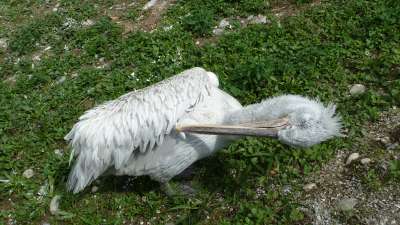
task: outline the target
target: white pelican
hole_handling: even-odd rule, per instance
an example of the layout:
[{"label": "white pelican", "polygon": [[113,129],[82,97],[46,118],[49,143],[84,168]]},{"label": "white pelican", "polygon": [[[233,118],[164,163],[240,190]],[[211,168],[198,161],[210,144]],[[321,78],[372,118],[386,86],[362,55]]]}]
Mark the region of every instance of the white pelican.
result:
[{"label": "white pelican", "polygon": [[128,93],[115,100],[106,102],[84,113],[65,137],[70,143],[72,148],[71,159],[76,158],[68,179],[67,188],[75,193],[81,191],[94,180],[107,171],[115,175],[125,175],[136,176],[147,175],[164,185],[168,189],[168,181],[198,160],[211,155],[237,138],[248,135],[276,137],[282,142],[292,146],[307,147],[339,135],[340,131],[340,122],[339,117],[335,115],[335,106],[331,104],[325,106],[320,102],[296,95],[287,95],[266,99],[259,103],[243,107],[237,100],[222,90],[218,88],[219,82],[216,75],[201,68],[193,68],[146,88]]}]

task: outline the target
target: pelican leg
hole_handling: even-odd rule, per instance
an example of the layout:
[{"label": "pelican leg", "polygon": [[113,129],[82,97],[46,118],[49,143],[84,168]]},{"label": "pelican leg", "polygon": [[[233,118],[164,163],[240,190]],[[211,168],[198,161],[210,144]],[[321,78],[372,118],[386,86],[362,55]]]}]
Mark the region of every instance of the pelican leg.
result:
[{"label": "pelican leg", "polygon": [[161,183],[161,189],[168,197],[172,197],[177,196],[177,192],[176,191],[169,182],[165,182],[167,183]]},{"label": "pelican leg", "polygon": [[195,169],[193,165],[193,164],[191,165],[175,177],[178,179],[181,180],[188,180],[192,178],[195,174]]},{"label": "pelican leg", "polygon": [[178,183],[180,184],[175,184],[171,182],[161,183],[161,190],[169,197],[192,197],[198,192],[188,184]]}]

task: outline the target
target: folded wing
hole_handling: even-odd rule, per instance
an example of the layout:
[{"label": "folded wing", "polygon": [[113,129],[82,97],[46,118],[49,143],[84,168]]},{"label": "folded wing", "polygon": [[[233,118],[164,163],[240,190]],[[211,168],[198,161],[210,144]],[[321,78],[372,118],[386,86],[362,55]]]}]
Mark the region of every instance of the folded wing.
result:
[{"label": "folded wing", "polygon": [[68,180],[68,189],[78,192],[112,166],[116,169],[122,168],[132,154],[149,151],[162,144],[164,137],[170,133],[179,119],[199,103],[209,94],[209,90],[217,84],[203,68],[193,68],[147,88],[128,93],[115,100],[110,101],[89,110],[82,115],[72,129],[64,138],[69,141],[72,148],[72,157],[76,156],[77,158]]}]

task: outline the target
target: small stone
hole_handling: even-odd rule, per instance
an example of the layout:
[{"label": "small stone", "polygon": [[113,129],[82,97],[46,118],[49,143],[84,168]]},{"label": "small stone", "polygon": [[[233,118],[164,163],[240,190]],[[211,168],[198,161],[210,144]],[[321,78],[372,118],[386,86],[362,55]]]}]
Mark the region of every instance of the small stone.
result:
[{"label": "small stone", "polygon": [[45,184],[41,186],[37,194],[40,196],[46,196],[47,194],[48,186],[47,181]]},{"label": "small stone", "polygon": [[399,145],[399,143],[391,143],[387,145],[386,149],[388,150],[392,150],[396,149]]},{"label": "small stone", "polygon": [[47,222],[43,222],[45,223],[42,223],[42,225],[49,225],[51,224]]},{"label": "small stone", "polygon": [[356,160],[360,157],[359,153],[353,153],[347,158],[346,165],[352,164],[351,163]]},{"label": "small stone", "polygon": [[57,12],[60,5],[58,2],[52,10],[53,12]]},{"label": "small stone", "polygon": [[63,151],[60,149],[55,149],[54,152],[58,157],[62,157],[63,155]]},{"label": "small stone", "polygon": [[218,27],[223,29],[231,24],[229,22],[227,19],[222,19],[220,22]]},{"label": "small stone", "polygon": [[62,76],[55,82],[58,84],[63,84],[61,83],[65,82],[66,78],[66,76]]},{"label": "small stone", "polygon": [[350,94],[353,96],[357,96],[362,94],[366,91],[366,87],[364,85],[360,84],[354,84],[350,89]]},{"label": "small stone", "polygon": [[34,176],[34,172],[33,169],[28,169],[24,171],[22,175],[26,178],[30,179],[31,178]]},{"label": "small stone", "polygon": [[303,188],[303,190],[308,192],[309,191],[313,190],[318,186],[314,183],[308,183],[310,184],[306,184]]},{"label": "small stone", "polygon": [[91,189],[92,194],[93,193],[97,192],[99,188],[97,186],[93,186]]},{"label": "small stone", "polygon": [[95,22],[93,20],[89,19],[86,20],[81,22],[81,25],[85,27],[88,27],[94,25]]},{"label": "small stone", "polygon": [[224,30],[220,28],[216,28],[213,30],[213,34],[217,36],[222,35],[224,31]]},{"label": "small stone", "polygon": [[158,0],[149,0],[151,1],[147,2],[143,8],[143,10],[147,10],[151,8],[155,5],[157,4]]},{"label": "small stone", "polygon": [[354,198],[345,198],[347,199],[343,199],[339,201],[337,205],[338,209],[340,209],[342,211],[349,211],[353,210],[356,204],[357,204],[357,200]]},{"label": "small stone", "polygon": [[61,197],[60,195],[57,195],[53,197],[50,203],[50,205],[49,209],[51,214],[54,215],[58,215],[59,211],[59,205]]},{"label": "small stone", "polygon": [[378,139],[380,142],[386,146],[386,145],[390,144],[390,138],[388,137],[383,137]]},{"label": "small stone", "polygon": [[361,162],[360,160],[361,164],[366,165],[370,163],[371,163],[371,159],[367,158],[363,158],[362,160],[361,158]]},{"label": "small stone", "polygon": [[266,16],[261,15],[253,16],[252,15],[247,18],[249,24],[263,24],[270,23],[269,19],[268,21],[266,17]]},{"label": "small stone", "polygon": [[5,38],[0,38],[0,48],[6,49],[8,46],[7,39]]}]

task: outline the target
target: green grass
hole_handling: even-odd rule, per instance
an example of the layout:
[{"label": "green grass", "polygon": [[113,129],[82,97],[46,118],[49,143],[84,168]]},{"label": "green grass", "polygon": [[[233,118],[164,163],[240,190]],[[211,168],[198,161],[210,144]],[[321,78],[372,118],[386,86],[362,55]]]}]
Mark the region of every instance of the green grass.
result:
[{"label": "green grass", "polygon": [[[170,8],[161,22],[161,26],[174,25],[170,31],[159,30],[150,33],[136,32],[124,35],[121,27],[98,9],[108,9],[115,1],[61,1],[59,12],[53,12],[51,7],[45,7],[45,1],[5,1],[1,2],[0,36],[8,39],[9,49],[0,49],[0,152],[0,179],[9,179],[11,183],[0,183],[0,221],[15,220],[19,225],[48,221],[52,224],[106,224],[139,223],[144,220],[159,225],[173,220],[178,224],[308,224],[310,219],[300,211],[301,205],[293,195],[301,190],[304,176],[317,169],[339,149],[350,148],[355,140],[361,136],[360,124],[374,121],[380,112],[399,103],[400,95],[400,3],[395,0],[378,0],[324,1],[319,5],[307,8],[308,1],[286,1],[284,3],[306,8],[300,14],[281,19],[276,18],[271,10],[279,1],[202,1],[179,1]],[[90,187],[83,193],[75,195],[66,192],[64,186],[68,170],[68,149],[63,138],[82,113],[94,105],[117,97],[129,91],[147,86],[186,69],[199,65],[219,75],[222,88],[246,104],[256,102],[266,97],[287,93],[317,97],[324,101],[336,103],[350,137],[336,139],[308,149],[292,149],[275,141],[249,138],[234,144],[214,156],[196,163],[196,174],[192,179],[193,185],[201,191],[194,199],[169,199],[159,190],[158,185],[147,178],[138,178],[128,183],[126,177],[108,177],[101,180],[98,193],[90,193]],[[245,16],[264,13],[273,22],[269,25],[251,25],[245,28],[237,27],[203,46],[196,45],[196,37],[209,35],[212,28],[224,17]],[[62,195],[61,208],[67,212],[64,216],[51,216],[48,210],[50,199],[56,194]],[[368,88],[366,93],[356,98],[348,96],[349,85],[362,82]],[[65,26],[65,22],[72,19],[78,23],[92,17],[97,23],[91,27]],[[390,163],[392,182],[398,182],[399,172],[398,160]],[[373,170],[364,179],[375,189],[380,185]],[[27,168],[33,168],[36,174],[31,180],[21,176]],[[40,198],[36,193],[47,181],[48,195]],[[132,7],[123,16],[129,18],[139,12],[138,8]],[[285,184],[294,187],[291,193],[285,194],[280,190]],[[54,149],[63,149],[65,154],[60,158],[54,154]],[[47,12],[44,17],[34,14],[39,8]],[[2,81],[14,76],[17,82],[11,84]],[[256,189],[261,187],[266,194],[257,197]],[[34,61],[31,57],[41,53],[41,61]],[[57,84],[60,77],[66,77],[65,83]],[[101,63],[108,63],[105,68],[95,68]],[[53,47],[44,53],[43,49],[48,46]],[[129,75],[135,71],[135,79]],[[128,184],[127,190],[120,187]]]}]

